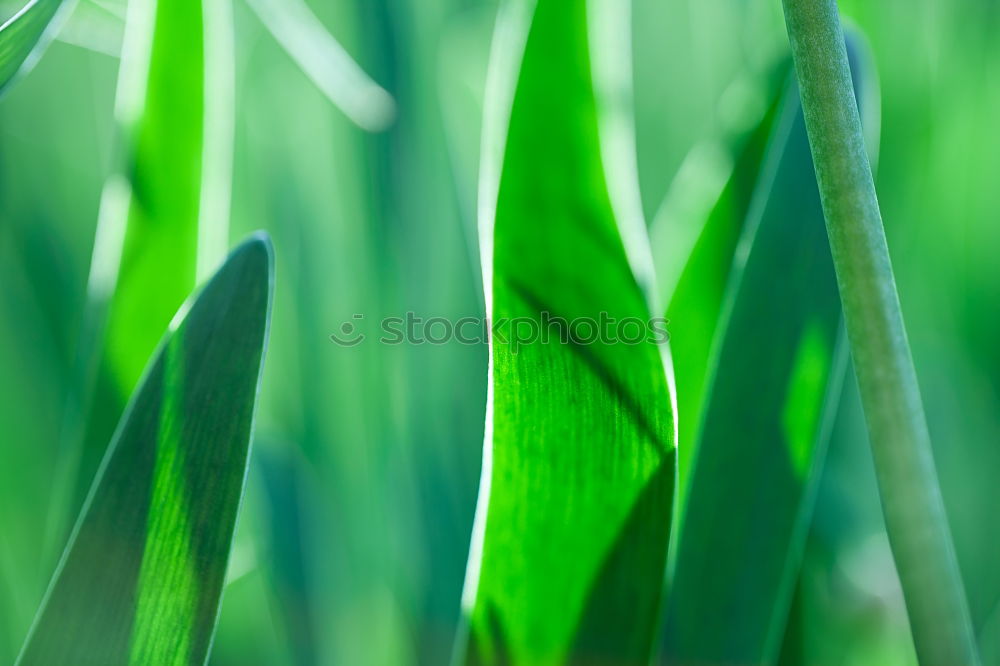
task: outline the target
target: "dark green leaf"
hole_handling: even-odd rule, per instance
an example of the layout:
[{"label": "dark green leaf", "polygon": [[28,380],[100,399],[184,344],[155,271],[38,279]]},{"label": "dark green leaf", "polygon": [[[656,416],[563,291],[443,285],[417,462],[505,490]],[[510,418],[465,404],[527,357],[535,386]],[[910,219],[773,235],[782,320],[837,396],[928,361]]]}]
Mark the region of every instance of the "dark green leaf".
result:
[{"label": "dark green leaf", "polygon": [[183,307],[148,368],[116,432],[18,662],[23,665],[204,664],[216,622],[227,563],[245,479],[253,417],[268,328],[273,277],[270,241],[258,236],[240,245],[187,309]]},{"label": "dark green leaf", "polygon": [[[832,412],[839,396],[846,356],[841,334],[841,309],[797,89],[789,85],[773,128],[748,215],[735,256],[712,355],[698,440],[679,537],[677,561],[669,597],[664,656],[667,663],[772,663],[782,638],[811,508],[817,468],[821,464]],[[671,329],[674,342],[703,334],[702,328],[686,328],[686,315],[693,314],[683,299],[673,312]],[[869,77],[870,68],[859,67],[859,78]]]},{"label": "dark green leaf", "polygon": [[[511,3],[499,26],[489,89],[494,113],[511,94],[501,58],[515,57],[523,50],[505,140],[496,123],[488,126],[482,190],[487,202],[496,193],[496,209],[484,211],[487,300],[498,330],[492,341],[492,378],[481,493],[466,589],[470,632],[466,663],[643,663],[648,659],[657,621],[675,480],[675,437],[670,393],[661,347],[646,337],[636,344],[586,340],[597,330],[546,323],[546,314],[570,322],[587,318],[597,327],[602,315],[646,323],[651,312],[636,277],[637,247],[626,245],[608,176],[622,174],[604,170],[598,98],[588,39],[611,22],[628,19],[619,3],[608,3],[600,20],[588,14],[588,4],[541,0],[536,3]],[[550,339],[515,342],[513,336],[533,329],[549,331]],[[502,149],[502,171],[497,165],[492,148]]]}]

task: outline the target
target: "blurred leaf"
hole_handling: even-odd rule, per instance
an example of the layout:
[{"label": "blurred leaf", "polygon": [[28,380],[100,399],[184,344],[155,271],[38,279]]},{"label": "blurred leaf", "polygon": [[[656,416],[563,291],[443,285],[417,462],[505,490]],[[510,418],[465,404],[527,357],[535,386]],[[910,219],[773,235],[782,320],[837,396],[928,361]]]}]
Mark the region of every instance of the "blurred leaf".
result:
[{"label": "blurred leaf", "polygon": [[[762,84],[770,68],[784,57],[785,41],[780,19],[770,3],[739,0],[685,0],[681,2],[665,2],[661,0],[633,0],[635,39],[636,117],[641,185],[647,217],[652,219],[687,158],[693,145],[753,127],[771,100],[767,86]],[[690,441],[682,438],[679,451],[680,456]],[[678,259],[682,264],[689,248]]]},{"label": "blurred leaf", "polygon": [[258,447],[255,457],[263,482],[267,532],[266,542],[270,548],[268,570],[280,620],[283,624],[294,663],[300,666],[307,666],[320,663],[316,633],[315,610],[312,603],[313,587],[309,579],[307,531],[304,524],[310,507],[303,497],[306,486],[301,460],[278,447],[273,451]]},{"label": "blurred leaf", "polygon": [[124,11],[112,4],[103,3],[96,0],[79,0],[66,23],[59,32],[58,39],[63,42],[115,58],[120,57],[124,28]]},{"label": "blurred leaf", "polygon": [[1000,601],[987,615],[987,618],[979,635],[979,640],[981,653],[984,663],[996,663],[1000,662]]},{"label": "blurred leaf", "polygon": [[395,104],[389,93],[371,79],[327,30],[303,0],[247,0],[249,5],[272,35],[320,90],[358,126],[369,131],[383,130],[394,120]]},{"label": "blurred leaf", "polygon": [[[772,663],[778,654],[811,512],[815,484],[839,395],[846,359],[838,291],[796,86],[789,84],[774,126],[738,247],[707,370],[705,402],[680,530],[676,564],[669,597],[664,653],[666,663]],[[671,312],[672,340],[683,350],[682,340],[703,331],[686,329],[687,315],[698,310],[698,300],[690,298]],[[870,75],[871,62],[854,66],[859,81]],[[731,243],[721,242],[714,249],[732,252]],[[717,239],[711,234],[702,236],[703,244]]]},{"label": "blurred leaf", "polygon": [[[648,659],[657,621],[675,481],[675,437],[670,392],[661,348],[647,338],[632,344],[590,339],[603,313],[645,325],[651,311],[636,277],[637,247],[627,246],[613,191],[601,161],[603,139],[594,73],[605,74],[589,54],[606,52],[587,42],[606,22],[628,22],[620,4],[609,4],[589,33],[587,4],[544,1],[509,3],[497,27],[490,75],[481,196],[488,312],[499,327],[492,341],[492,377],[479,505],[466,584],[465,607],[470,626],[465,663],[643,663]],[[517,342],[512,336],[547,329],[551,338]],[[585,324],[565,327],[547,322],[546,314]],[[503,114],[510,113],[506,134]]]},{"label": "blurred leaf", "polygon": [[[258,409],[255,416],[251,458],[244,490],[244,499],[239,512],[239,525],[231,548],[224,586],[225,603],[221,607],[208,663],[212,666],[245,666],[249,664],[266,664],[270,666],[304,666],[308,662],[295,661],[287,631],[283,631],[280,599],[272,579],[268,577],[269,550],[272,546],[263,516],[266,494],[261,472],[261,457],[269,446],[268,437],[262,434],[261,411],[265,398],[262,391],[258,396]],[[275,365],[274,322],[273,317],[269,325],[267,356],[267,377]],[[271,296],[275,303],[282,301],[279,292]],[[287,273],[283,273],[282,284],[288,281]],[[277,255],[273,261],[286,265]],[[271,381],[264,378],[262,385]]]},{"label": "blurred leaf", "polygon": [[[452,18],[442,38],[438,58],[438,82],[440,106],[451,165],[451,175],[457,192],[463,224],[473,265],[478,267],[480,263],[476,222],[476,189],[478,180],[486,74],[488,69],[490,36],[497,16],[494,7],[483,5],[465,11]],[[480,277],[479,271],[473,271],[476,280]],[[477,287],[481,291],[481,283]]]},{"label": "blurred leaf", "polygon": [[24,6],[0,26],[0,91],[6,88],[15,78],[31,69],[40,57],[45,48],[58,28],[59,21],[54,20],[60,14],[64,14],[72,3],[66,3],[62,0],[28,0]]},{"label": "blurred leaf", "polygon": [[[0,540],[0,581],[0,622],[7,626],[0,633],[0,663],[11,664],[16,657],[63,546],[74,516],[70,516],[60,542],[47,547],[45,526],[53,491],[53,470],[58,463],[59,413],[69,381],[78,334],[84,282],[98,198],[104,171],[102,148],[109,134],[114,63],[57,43],[30,74],[16,82],[0,99],[0,322],[0,430],[5,433],[6,446],[0,446],[0,522],[7,536]],[[0,16],[10,16],[11,3],[0,0]]]},{"label": "blurred leaf", "polygon": [[270,242],[261,235],[242,244],[196,298],[179,311],[123,417],[19,659],[18,664],[204,664],[216,622],[224,578],[246,474],[253,417],[267,336],[273,278]]},{"label": "blurred leaf", "polygon": [[[130,141],[124,181],[115,175],[104,190],[89,291],[113,288],[104,353],[113,384],[127,393],[133,385],[158,334],[195,282],[205,129],[205,42],[189,38],[205,29],[201,3],[192,0],[170,3],[137,0],[128,18],[118,100],[118,114]],[[120,257],[104,257],[99,252],[120,251]],[[187,49],[174,48],[181,40],[189,44]],[[154,20],[141,14],[155,10]]]},{"label": "blurred leaf", "polygon": [[115,112],[125,134],[125,154],[120,170],[107,180],[102,194],[74,385],[65,416],[61,475],[75,479],[75,496],[54,500],[52,539],[56,544],[65,537],[62,512],[71,517],[78,508],[120,413],[161,333],[199,278],[204,279],[223,257],[228,238],[233,123],[232,24],[229,0],[177,0],[173,2],[134,0],[128,6]]}]

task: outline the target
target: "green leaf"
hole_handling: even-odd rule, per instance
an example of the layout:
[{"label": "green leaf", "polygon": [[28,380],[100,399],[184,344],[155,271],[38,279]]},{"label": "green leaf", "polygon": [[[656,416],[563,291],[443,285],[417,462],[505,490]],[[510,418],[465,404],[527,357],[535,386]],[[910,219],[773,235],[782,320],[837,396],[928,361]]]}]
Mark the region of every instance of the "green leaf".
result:
[{"label": "green leaf", "polygon": [[[844,374],[846,351],[842,338],[840,302],[796,86],[789,84],[777,115],[734,260],[712,350],[699,431],[680,530],[676,564],[669,596],[664,652],[667,663],[772,663],[778,655],[811,511],[813,492]],[[675,350],[698,348],[706,319],[682,284],[671,310],[671,332]],[[711,275],[700,267],[705,255],[694,254],[691,275]],[[859,81],[872,77],[870,62],[857,66]],[[701,242],[713,242],[711,224]],[[687,328],[689,315],[696,325]]]},{"label": "green leaf", "polygon": [[244,487],[258,386],[267,339],[273,284],[272,252],[269,239],[260,235],[240,245],[197,297],[180,310],[147,370],[120,423],[17,664],[204,664],[214,632],[234,529]]},{"label": "green leaf", "polygon": [[76,513],[121,412],[164,328],[199,279],[206,279],[224,256],[228,240],[233,120],[233,58],[231,0],[176,0],[169,2],[134,0],[128,6],[115,112],[124,134],[124,159],[103,190],[89,277],[86,308],[73,389],[67,407],[63,434],[60,476],[55,488],[70,487],[71,497],[55,496],[51,540],[55,545],[65,538],[66,521]]},{"label": "green leaf", "polygon": [[[496,329],[491,344],[491,381],[482,478],[464,605],[469,624],[466,664],[594,662],[643,663],[648,659],[657,622],[675,484],[675,435],[664,348],[646,337],[632,345],[607,339],[588,343],[587,325],[546,324],[547,317],[598,324],[602,315],[646,324],[651,310],[637,277],[649,260],[643,232],[631,235],[621,206],[628,191],[615,189],[634,166],[622,160],[606,171],[600,157],[613,154],[608,138],[605,110],[608,61],[591,60],[591,54],[629,54],[628,44],[604,49],[587,41],[628,23],[621,3],[569,3],[543,0],[509,4],[499,22],[491,68],[481,201],[488,311]],[[519,340],[533,329],[547,328],[550,340]],[[497,114],[509,112],[507,132]]]},{"label": "green leaf", "polygon": [[0,92],[18,77],[28,71],[36,63],[58,27],[59,21],[54,21],[58,14],[67,12],[63,0],[29,0],[22,8],[0,26]]}]

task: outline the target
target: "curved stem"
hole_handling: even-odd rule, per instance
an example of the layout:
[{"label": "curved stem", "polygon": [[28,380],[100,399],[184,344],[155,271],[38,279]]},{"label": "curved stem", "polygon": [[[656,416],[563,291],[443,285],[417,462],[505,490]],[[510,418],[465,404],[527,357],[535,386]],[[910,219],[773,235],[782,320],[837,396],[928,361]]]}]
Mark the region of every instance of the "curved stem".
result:
[{"label": "curved stem", "polygon": [[979,664],[967,605],[933,461],[930,439],[900,308],[871,171],[864,144],[838,12],[836,0],[783,0],[785,17],[801,91],[802,103],[836,271],[852,354],[869,433],[883,509],[892,550],[901,581],[918,658],[924,666]]}]

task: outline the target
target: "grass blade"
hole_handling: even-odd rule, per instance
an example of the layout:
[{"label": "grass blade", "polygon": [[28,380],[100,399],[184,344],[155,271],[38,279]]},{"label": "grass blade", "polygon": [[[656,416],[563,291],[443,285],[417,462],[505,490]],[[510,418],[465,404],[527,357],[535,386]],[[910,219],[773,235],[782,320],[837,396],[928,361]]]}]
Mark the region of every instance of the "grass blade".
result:
[{"label": "grass blade", "polygon": [[371,79],[327,30],[303,0],[248,0],[249,5],[267,29],[323,94],[359,127],[369,131],[384,130],[395,118],[395,103],[389,93]]},{"label": "grass blade", "polygon": [[866,418],[887,529],[904,594],[918,656],[923,664],[979,664],[971,621],[934,464],[927,424],[901,311],[870,165],[866,156],[836,0],[783,0],[786,24],[802,93],[803,107],[833,255],[855,369]]},{"label": "grass blade", "polygon": [[[668,612],[664,654],[666,663],[772,663],[778,655],[812,507],[813,491],[839,396],[846,358],[835,275],[824,228],[821,201],[810,166],[810,153],[796,87],[789,85],[776,122],[736,258],[714,358],[681,530]],[[685,319],[678,314],[672,329],[675,341],[685,336]],[[859,81],[868,78],[870,69],[858,68]]]},{"label": "grass blade", "polygon": [[244,487],[255,403],[267,339],[273,277],[270,241],[259,236],[238,247],[217,274],[188,306],[182,308],[152,361],[119,426],[17,664],[204,664],[215,626],[235,523]]},{"label": "grass blade", "polygon": [[[571,328],[563,345],[556,330],[549,342],[506,343],[495,336],[491,343],[491,381],[483,471],[464,605],[470,624],[465,663],[586,663],[614,658],[617,663],[642,663],[648,659],[657,620],[675,480],[675,437],[670,390],[660,346],[646,339],[636,344],[584,343],[582,329]],[[585,317],[597,322],[601,313],[647,321],[651,312],[626,246],[601,158],[602,140],[592,63],[587,4],[542,1],[509,3],[498,25],[488,88],[488,114],[510,113],[506,133],[501,118],[488,115],[480,198],[487,308],[493,322],[517,318],[528,326],[545,327],[545,313],[571,321]],[[515,323],[496,334],[518,334]],[[521,64],[504,60],[521,56]]]},{"label": "grass blade", "polygon": [[22,8],[0,26],[0,93],[18,77],[31,69],[56,33],[61,22],[57,17],[64,16],[71,11],[72,2],[66,3],[62,0],[29,0]]}]

